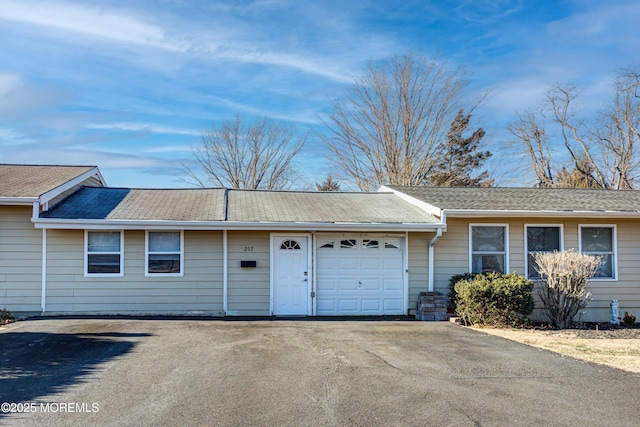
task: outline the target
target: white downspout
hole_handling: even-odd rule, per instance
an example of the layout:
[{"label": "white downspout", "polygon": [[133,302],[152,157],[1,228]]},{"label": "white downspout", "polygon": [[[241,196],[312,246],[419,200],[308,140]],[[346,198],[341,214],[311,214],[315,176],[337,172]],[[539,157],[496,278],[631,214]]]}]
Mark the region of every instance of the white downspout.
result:
[{"label": "white downspout", "polygon": [[47,229],[43,227],[42,232],[42,281],[41,310],[43,314],[46,310],[46,289],[47,267]]},{"label": "white downspout", "polygon": [[[436,242],[442,235],[442,228],[437,228],[435,237],[428,243],[428,291],[433,293],[434,289],[434,268],[435,264],[434,255],[434,246]],[[441,214],[441,223],[446,226],[446,216],[443,211]]]},{"label": "white downspout", "polygon": [[223,291],[223,312],[226,317],[228,310],[228,257],[227,234],[227,230],[223,230]]}]

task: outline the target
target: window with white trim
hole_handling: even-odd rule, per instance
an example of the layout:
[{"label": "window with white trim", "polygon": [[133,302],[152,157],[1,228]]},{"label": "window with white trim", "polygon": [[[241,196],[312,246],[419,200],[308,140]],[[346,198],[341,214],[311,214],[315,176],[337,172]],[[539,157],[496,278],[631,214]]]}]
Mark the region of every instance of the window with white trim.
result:
[{"label": "window with white trim", "polygon": [[146,236],[146,275],[168,275],[179,276],[183,275],[183,232],[165,232],[147,231]]},{"label": "window with white trim", "polygon": [[122,231],[91,231],[85,230],[85,276],[123,276],[123,268],[122,264],[123,256],[123,235]]},{"label": "window with white trim", "polygon": [[401,248],[402,240],[401,238],[386,238],[384,247],[386,249],[399,249]]},{"label": "window with white trim", "polygon": [[546,253],[562,250],[562,227],[557,225],[525,225],[525,246],[527,261],[527,277],[532,280],[536,280],[540,278],[535,260],[534,255],[538,253]]},{"label": "window with white trim", "polygon": [[508,250],[508,245],[507,241],[508,229],[506,225],[470,225],[470,269],[471,273],[491,272],[506,273],[508,268],[508,260],[507,256]]},{"label": "window with white trim", "polygon": [[601,257],[601,262],[594,276],[594,279],[616,279],[617,252],[616,243],[616,228],[612,225],[580,225],[580,253],[592,255]]},{"label": "window with white trim", "polygon": [[340,241],[340,248],[343,249],[357,249],[357,243],[356,239],[343,239],[341,240]]}]

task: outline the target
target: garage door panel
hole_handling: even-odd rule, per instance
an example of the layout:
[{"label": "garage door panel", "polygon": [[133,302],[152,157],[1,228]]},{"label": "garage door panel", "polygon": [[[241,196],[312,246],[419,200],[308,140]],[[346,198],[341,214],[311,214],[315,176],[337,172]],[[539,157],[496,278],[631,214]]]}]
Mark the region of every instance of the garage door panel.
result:
[{"label": "garage door panel", "polygon": [[358,299],[355,298],[351,299],[341,298],[337,303],[339,311],[345,313],[357,313],[358,311]]},{"label": "garage door panel", "polygon": [[361,308],[363,313],[378,313],[381,311],[382,307],[382,302],[380,299],[376,298],[377,299],[362,299],[362,304]]},{"label": "garage door panel", "polygon": [[382,284],[383,280],[379,278],[368,278],[364,279],[364,278],[359,282],[361,283],[360,288],[363,291],[379,291],[383,290],[382,288]]},{"label": "garage door panel", "polygon": [[387,312],[393,312],[402,311],[402,300],[400,299],[386,299],[383,301],[384,305],[384,310]]},{"label": "garage door panel", "polygon": [[382,262],[383,270],[402,270],[402,257],[398,254],[394,254],[394,258],[390,258],[386,257],[382,259]]},{"label": "garage door panel", "polygon": [[403,314],[404,272],[402,238],[392,238],[397,246],[382,245],[390,238],[384,238],[353,236],[341,236],[340,238],[322,237],[320,239],[340,241],[350,241],[349,245],[324,248],[320,246],[317,253],[316,296],[316,315],[351,315],[366,314],[371,315],[394,314]]},{"label": "garage door panel", "polygon": [[316,302],[317,306],[316,308],[319,313],[334,313],[338,311],[337,302],[335,299],[328,299],[319,297]]},{"label": "garage door panel", "polygon": [[384,279],[383,282],[383,289],[381,290],[388,291],[402,291],[403,287],[403,283],[402,280],[396,279]]},{"label": "garage door panel", "polygon": [[334,292],[338,291],[339,287],[338,286],[338,279],[336,278],[324,278],[322,282],[323,283],[318,283],[317,290],[318,291]]},{"label": "garage door panel", "polygon": [[368,270],[379,271],[381,270],[380,257],[373,257],[367,256],[369,257],[363,257],[361,261],[361,269],[364,270]]},{"label": "garage door panel", "polygon": [[358,261],[357,257],[350,254],[350,256],[338,258],[338,264],[340,271],[348,271],[357,272],[359,268]]},{"label": "garage door panel", "polygon": [[341,291],[357,291],[358,287],[358,281],[357,279],[347,278],[341,278],[337,279],[339,283],[339,287],[338,290]]}]

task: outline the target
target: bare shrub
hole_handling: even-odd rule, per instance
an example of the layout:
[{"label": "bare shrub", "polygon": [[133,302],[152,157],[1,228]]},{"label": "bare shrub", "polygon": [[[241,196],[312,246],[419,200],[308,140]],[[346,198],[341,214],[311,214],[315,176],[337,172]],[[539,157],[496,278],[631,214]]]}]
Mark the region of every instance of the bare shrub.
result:
[{"label": "bare shrub", "polygon": [[587,289],[589,281],[594,275],[601,262],[601,257],[577,253],[574,249],[558,252],[538,253],[534,255],[540,277],[540,286],[538,293],[542,301],[544,314],[552,326],[562,329],[570,327],[575,316],[586,308],[591,296]]},{"label": "bare shrub", "polygon": [[11,315],[11,313],[5,308],[1,309],[0,310],[0,325],[2,325],[8,323],[14,319]]}]

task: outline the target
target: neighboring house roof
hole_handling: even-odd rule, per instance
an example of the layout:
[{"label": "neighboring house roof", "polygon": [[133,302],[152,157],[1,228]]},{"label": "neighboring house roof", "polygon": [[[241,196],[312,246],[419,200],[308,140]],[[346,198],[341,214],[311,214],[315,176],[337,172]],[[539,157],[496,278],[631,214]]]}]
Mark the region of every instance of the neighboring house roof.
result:
[{"label": "neighboring house roof", "polygon": [[353,193],[331,192],[298,192],[276,191],[236,190],[229,190],[228,221],[263,222],[353,223],[391,223],[395,224],[410,223],[438,223],[437,219],[417,207],[403,201],[391,193]]},{"label": "neighboring house roof", "polygon": [[311,227],[315,229],[347,230],[354,229],[387,230],[434,229],[443,226],[438,219],[391,193],[348,193],[211,189],[140,189],[85,187],[68,197],[34,221],[42,227],[51,228],[63,227],[80,228],[89,225],[93,227],[171,227],[226,229],[307,229]]},{"label": "neighboring house roof", "polygon": [[444,211],[448,213],[481,212],[520,212],[524,214],[528,212],[550,212],[566,214],[582,214],[589,213],[640,214],[640,191],[628,190],[561,189],[553,188],[512,188],[480,187],[414,187],[390,186],[385,188],[410,197]]},{"label": "neighboring house roof", "polygon": [[95,169],[97,173],[96,166],[52,166],[30,165],[20,165],[0,164],[0,198],[27,198],[36,199],[49,191],[61,186],[82,175]]},{"label": "neighboring house roof", "polygon": [[64,200],[51,210],[42,214],[40,218],[61,219],[92,219],[146,221],[223,221],[225,217],[225,189],[129,189],[115,188],[85,187]]}]

